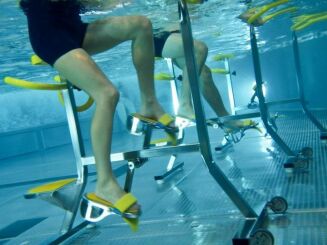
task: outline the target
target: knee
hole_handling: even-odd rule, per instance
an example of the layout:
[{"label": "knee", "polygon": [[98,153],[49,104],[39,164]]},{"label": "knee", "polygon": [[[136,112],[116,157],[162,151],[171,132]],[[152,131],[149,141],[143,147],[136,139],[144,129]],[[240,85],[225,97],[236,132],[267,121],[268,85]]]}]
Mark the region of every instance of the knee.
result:
[{"label": "knee", "polygon": [[136,18],[135,22],[137,25],[139,31],[146,32],[152,35],[152,24],[151,22],[147,17],[143,16],[137,16],[134,18]]},{"label": "knee", "polygon": [[106,108],[115,108],[119,100],[120,95],[119,91],[115,88],[110,86],[106,86],[106,87],[100,89],[96,96],[95,100],[97,105],[102,106],[103,106]]}]

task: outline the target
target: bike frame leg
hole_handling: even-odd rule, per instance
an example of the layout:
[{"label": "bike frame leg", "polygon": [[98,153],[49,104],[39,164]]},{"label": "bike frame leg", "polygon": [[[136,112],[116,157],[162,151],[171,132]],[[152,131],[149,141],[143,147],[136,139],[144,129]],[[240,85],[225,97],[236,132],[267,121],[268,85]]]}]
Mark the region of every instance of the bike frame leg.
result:
[{"label": "bike frame leg", "polygon": [[133,180],[135,169],[135,163],[133,161],[129,161],[128,164],[128,168],[125,180],[124,190],[127,192],[130,192],[132,187]]},{"label": "bike frame leg", "polygon": [[258,216],[255,212],[241,196],[234,186],[233,186],[225,175],[213,160],[211,150],[204,112],[202,105],[199,89],[199,80],[194,51],[193,39],[189,16],[185,0],[180,0],[178,3],[178,8],[181,31],[183,42],[185,58],[193,102],[196,118],[196,126],[200,147],[200,151],[204,161],[210,173],[215,180],[221,187],[245,217],[255,218]]},{"label": "bike frame leg", "polygon": [[77,113],[76,106],[72,84],[67,83],[68,89],[62,91],[64,99],[66,112],[70,134],[72,142],[73,149],[76,162],[77,174],[76,191],[74,197],[71,211],[66,211],[65,217],[61,229],[61,233],[65,233],[71,230],[79,208],[80,203],[87,181],[87,177],[88,171],[87,166],[83,166],[82,159],[85,155],[85,151],[82,137]]},{"label": "bike frame leg", "polygon": [[322,139],[326,140],[327,138],[327,130],[323,126],[309,110],[306,104],[303,86],[303,77],[300,62],[300,58],[298,42],[296,33],[297,32],[293,31],[292,36],[293,50],[296,73],[297,82],[301,105],[304,112],[311,122],[320,130],[321,138]]},{"label": "bike frame leg", "polygon": [[280,147],[288,157],[295,157],[296,155],[280,137],[271,126],[269,123],[269,113],[268,109],[263,92],[262,85],[263,87],[261,68],[258,49],[256,36],[254,27],[250,25],[250,32],[251,46],[253,62],[255,76],[256,84],[256,94],[258,98],[259,104],[260,114],[264,125],[268,133],[272,138]]},{"label": "bike frame leg", "polygon": [[232,79],[232,75],[230,71],[229,61],[226,57],[224,60],[224,62],[225,70],[230,72],[227,74],[226,75],[227,86],[229,102],[231,115],[235,115],[236,114],[235,103],[234,93],[233,88]]},{"label": "bike frame leg", "polygon": [[177,86],[177,79],[175,71],[174,66],[172,59],[168,58],[165,58],[166,61],[168,66],[169,70],[173,76],[174,79],[170,80],[171,93],[172,97],[173,107],[175,115],[179,114],[178,113],[179,105],[179,100]]}]

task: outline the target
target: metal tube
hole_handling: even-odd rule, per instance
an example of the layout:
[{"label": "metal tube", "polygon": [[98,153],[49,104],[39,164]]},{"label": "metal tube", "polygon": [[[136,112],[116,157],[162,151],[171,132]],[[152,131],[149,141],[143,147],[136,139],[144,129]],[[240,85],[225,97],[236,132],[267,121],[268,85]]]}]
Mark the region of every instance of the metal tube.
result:
[{"label": "metal tube", "polygon": [[173,107],[175,115],[179,114],[178,113],[179,105],[179,101],[177,87],[177,79],[175,71],[173,61],[172,63],[172,59],[168,58],[165,58],[166,61],[169,69],[172,74],[174,79],[170,80],[171,93],[172,97]]},{"label": "metal tube", "polygon": [[200,147],[200,151],[205,163],[208,168],[210,173],[216,181],[242,213],[246,217],[257,217],[256,213],[242,197],[236,189],[213,160],[211,150],[204,112],[202,105],[199,87],[199,80],[194,51],[193,39],[189,16],[187,6],[185,0],[178,0],[178,8],[180,20],[181,31],[183,42],[185,58],[193,102],[196,118],[196,126]]},{"label": "metal tube", "polygon": [[68,123],[70,133],[74,152],[78,177],[76,184],[75,194],[72,198],[72,211],[66,211],[63,223],[61,229],[62,232],[65,233],[71,230],[78,210],[81,198],[85,188],[87,182],[87,178],[88,170],[87,166],[83,166],[82,158],[85,157],[85,151],[82,137],[77,113],[75,100],[72,85],[69,83],[67,83],[68,89],[63,91],[65,105]]},{"label": "metal tube", "polygon": [[86,177],[84,171],[87,170],[83,168],[82,158],[85,157],[85,150],[82,136],[77,113],[76,108],[76,104],[75,100],[72,85],[68,84],[67,83],[68,89],[62,91],[64,99],[65,106],[68,124],[74,152],[75,159],[76,161],[76,165],[78,176],[78,181],[83,181],[85,177]]},{"label": "metal tube", "polygon": [[227,85],[228,95],[230,107],[230,111],[232,115],[235,115],[236,111],[235,110],[235,101],[233,88],[232,81],[232,75],[230,71],[229,61],[226,57],[224,60],[225,69],[230,72],[227,74],[226,75]]},{"label": "metal tube", "polygon": [[292,36],[293,49],[294,59],[296,71],[296,77],[298,88],[300,98],[300,102],[302,106],[303,110],[306,115],[312,122],[321,132],[322,133],[327,133],[327,131],[323,126],[309,110],[307,107],[305,99],[304,91],[303,86],[303,77],[300,63],[300,59],[298,43],[297,36],[295,31],[293,31]]},{"label": "metal tube", "polygon": [[258,99],[259,103],[259,107],[262,120],[268,133],[273,139],[281,148],[288,156],[297,156],[280,137],[270,125],[268,121],[268,109],[263,92],[262,87],[263,83],[260,65],[260,62],[255,30],[253,26],[250,26],[250,32],[251,46],[253,62],[255,76],[256,88],[256,92]]}]

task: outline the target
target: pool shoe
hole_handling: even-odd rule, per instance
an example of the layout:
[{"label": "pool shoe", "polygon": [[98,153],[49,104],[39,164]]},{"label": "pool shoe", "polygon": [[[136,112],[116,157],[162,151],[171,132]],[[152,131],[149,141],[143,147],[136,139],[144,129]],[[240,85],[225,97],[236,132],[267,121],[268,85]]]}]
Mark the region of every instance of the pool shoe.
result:
[{"label": "pool shoe", "polygon": [[164,114],[157,120],[143,116],[137,113],[133,113],[132,116],[144,122],[152,125],[157,128],[163,129],[168,132],[173,133],[175,133],[179,131],[178,127],[170,126],[169,126],[173,121],[174,123],[174,118],[168,114],[166,113]]},{"label": "pool shoe", "polygon": [[129,225],[130,229],[134,232],[138,231],[138,229],[139,219],[137,218],[128,218],[122,217],[125,222]]},{"label": "pool shoe", "polygon": [[124,218],[131,219],[136,219],[141,215],[141,211],[139,210],[133,211],[129,211],[129,208],[133,206],[133,205],[137,203],[137,199],[130,193],[127,193],[116,202],[114,204],[97,196],[95,193],[88,193],[83,197],[87,200],[91,202],[96,203],[98,207],[116,214],[120,215]]},{"label": "pool shoe", "polygon": [[261,132],[260,128],[256,127],[258,126],[258,123],[252,120],[248,119],[249,120],[235,120],[227,121],[223,123],[223,128],[229,133],[233,133],[239,131],[245,131],[251,129],[255,129]]}]

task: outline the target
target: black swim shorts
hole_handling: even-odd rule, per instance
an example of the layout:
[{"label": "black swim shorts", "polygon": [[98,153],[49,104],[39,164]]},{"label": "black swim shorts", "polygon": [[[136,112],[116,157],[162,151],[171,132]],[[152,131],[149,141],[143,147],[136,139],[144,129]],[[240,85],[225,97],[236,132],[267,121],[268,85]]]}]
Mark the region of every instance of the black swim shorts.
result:
[{"label": "black swim shorts", "polygon": [[154,43],[155,58],[156,57],[162,57],[162,51],[164,47],[165,43],[169,36],[173,33],[180,33],[180,31],[179,30],[175,30],[173,31],[154,31],[153,37]]},{"label": "black swim shorts", "polygon": [[29,36],[32,47],[35,53],[44,61],[53,66],[56,60],[66,53],[74,49],[81,48],[85,35],[87,27],[87,23],[83,23],[79,14],[82,8],[82,7],[78,2],[73,0],[65,1],[57,1],[53,2],[46,0],[21,0],[20,5],[27,17],[28,22]]}]

